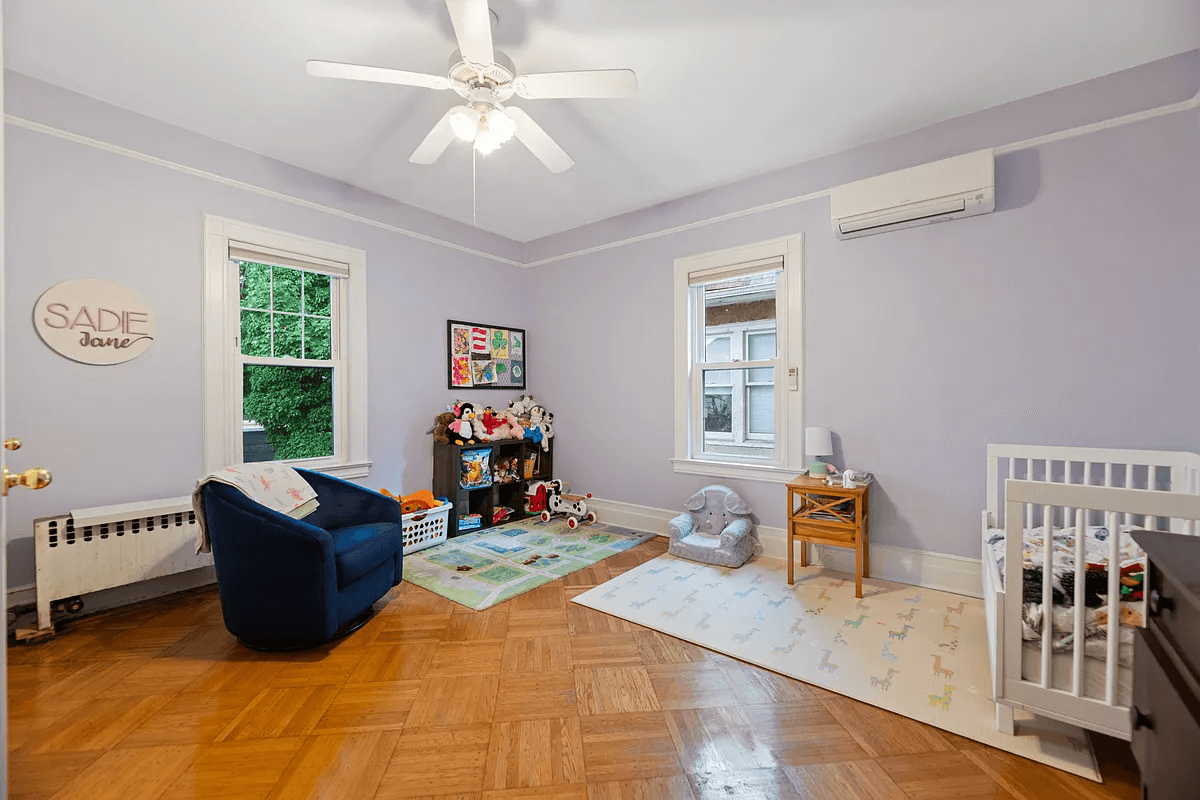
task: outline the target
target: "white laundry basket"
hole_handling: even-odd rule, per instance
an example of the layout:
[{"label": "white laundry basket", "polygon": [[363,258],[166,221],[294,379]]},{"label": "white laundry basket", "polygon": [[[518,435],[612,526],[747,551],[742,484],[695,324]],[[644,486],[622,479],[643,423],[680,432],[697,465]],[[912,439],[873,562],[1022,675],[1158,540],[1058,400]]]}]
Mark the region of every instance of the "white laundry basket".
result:
[{"label": "white laundry basket", "polygon": [[443,501],[441,506],[402,515],[403,552],[407,554],[428,548],[447,541],[449,513],[453,505],[444,498],[437,498]]}]

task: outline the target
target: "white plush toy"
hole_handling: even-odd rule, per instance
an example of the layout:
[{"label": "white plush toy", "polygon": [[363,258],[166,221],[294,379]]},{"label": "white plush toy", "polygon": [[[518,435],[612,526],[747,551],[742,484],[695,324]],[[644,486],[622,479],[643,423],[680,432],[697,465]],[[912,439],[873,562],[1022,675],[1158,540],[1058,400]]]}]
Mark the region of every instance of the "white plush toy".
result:
[{"label": "white plush toy", "polygon": [[517,401],[510,401],[508,409],[519,417],[524,417],[528,416],[532,408],[537,404],[533,395],[527,394],[522,394]]},{"label": "white plush toy", "polygon": [[542,433],[542,437],[541,446],[544,452],[548,452],[550,448],[549,441],[554,436],[554,432],[552,424],[553,414],[549,412],[545,412],[540,421],[539,427]]}]

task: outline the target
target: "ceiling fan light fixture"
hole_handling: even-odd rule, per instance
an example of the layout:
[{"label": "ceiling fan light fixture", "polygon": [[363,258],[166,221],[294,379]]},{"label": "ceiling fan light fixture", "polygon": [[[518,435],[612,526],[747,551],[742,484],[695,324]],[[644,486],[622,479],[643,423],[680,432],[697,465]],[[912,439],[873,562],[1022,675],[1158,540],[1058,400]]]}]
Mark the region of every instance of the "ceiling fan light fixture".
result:
[{"label": "ceiling fan light fixture", "polygon": [[488,131],[497,138],[500,143],[504,143],[511,139],[516,130],[516,124],[501,108],[497,107],[487,113],[486,118],[486,123]]},{"label": "ceiling fan light fixture", "polygon": [[449,118],[450,125],[455,135],[460,139],[467,142],[475,141],[481,129],[481,115],[477,110],[469,106],[462,106],[455,109]]},{"label": "ceiling fan light fixture", "polygon": [[474,144],[475,149],[482,155],[489,155],[500,147],[502,142],[488,127],[482,127],[475,139]]},{"label": "ceiling fan light fixture", "polygon": [[475,149],[482,155],[487,155],[495,151],[504,143],[511,139],[516,129],[516,124],[502,109],[494,107],[486,112],[481,119],[474,140]]}]

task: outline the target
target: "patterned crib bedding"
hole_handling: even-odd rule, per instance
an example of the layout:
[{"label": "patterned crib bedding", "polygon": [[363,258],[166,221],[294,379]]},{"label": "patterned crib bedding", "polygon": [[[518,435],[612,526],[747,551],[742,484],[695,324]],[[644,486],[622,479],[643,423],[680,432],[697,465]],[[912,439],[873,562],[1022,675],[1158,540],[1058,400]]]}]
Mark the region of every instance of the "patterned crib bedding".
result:
[{"label": "patterned crib bedding", "polygon": [[[1089,526],[1085,530],[1084,551],[1086,562],[1083,571],[1085,604],[1084,625],[1084,650],[1086,656],[1103,660],[1106,656],[1108,621],[1107,599],[1110,544],[1110,530],[1104,526]],[[1067,652],[1075,647],[1075,583],[1078,571],[1075,561],[1076,528],[1053,528],[1051,556],[1053,607],[1052,651]],[[1122,666],[1128,666],[1132,659],[1133,628],[1144,626],[1143,586],[1146,556],[1129,535],[1138,526],[1122,525],[1119,530],[1120,580],[1121,591],[1118,657]],[[1042,601],[1042,587],[1045,564],[1045,527],[1036,527],[1023,531],[1023,638],[1029,648],[1040,649],[1046,613]],[[991,529],[986,540],[990,555],[1004,576],[1005,530]]]}]

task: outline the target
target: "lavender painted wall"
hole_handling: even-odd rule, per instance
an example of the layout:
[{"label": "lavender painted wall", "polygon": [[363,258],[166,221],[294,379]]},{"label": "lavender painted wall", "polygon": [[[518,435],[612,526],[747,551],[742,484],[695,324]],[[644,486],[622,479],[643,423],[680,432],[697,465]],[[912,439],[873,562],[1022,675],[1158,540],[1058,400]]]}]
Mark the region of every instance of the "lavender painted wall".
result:
[{"label": "lavender painted wall", "polygon": [[[553,410],[560,442],[555,467],[577,489],[600,497],[669,509],[676,509],[706,478],[673,473],[672,272],[674,258],[804,232],[806,413],[809,424],[829,425],[840,438],[834,462],[873,472],[873,542],[978,558],[986,442],[1003,442],[1200,450],[1195,398],[1200,395],[1200,333],[1195,324],[1195,298],[1200,295],[1200,132],[1194,110],[1000,156],[997,160],[997,211],[991,215],[842,242],[833,238],[826,198],[535,268],[538,329],[549,333],[532,358],[541,399]],[[991,111],[975,120],[954,121],[959,137],[943,140],[944,130],[917,132],[870,148],[869,161],[903,163],[935,144],[946,155],[970,150],[997,120]],[[764,524],[783,526],[784,492],[778,484],[728,481],[753,505]],[[1039,100],[1008,109],[1023,114],[1054,106]],[[775,198],[746,195],[735,185],[742,208]],[[838,156],[842,169],[857,170],[858,152]],[[825,178],[837,173],[829,164],[816,164]],[[726,202],[718,190],[713,206]]]},{"label": "lavender painted wall", "polygon": [[835,185],[988,147],[994,147],[1162,106],[1193,97],[1200,89],[1200,49],[937,124],[914,132],[887,139],[578,228],[528,243],[525,255],[527,264],[647,234],[825,189]]},{"label": "lavender painted wall", "polygon": [[[676,509],[703,479],[672,474],[671,273],[675,257],[805,232],[807,414],[812,424],[829,424],[839,435],[837,461],[876,472],[874,537],[877,542],[976,556],[984,442],[997,440],[1200,449],[1200,435],[1186,400],[1196,394],[1197,336],[1186,315],[1200,285],[1195,264],[1200,238],[1193,221],[1200,206],[1200,114],[1189,112],[1003,156],[998,161],[998,212],[989,216],[848,242],[834,241],[824,199],[523,271],[420,239],[429,235],[516,261],[529,261],[761,204],[854,178],[1183,99],[1200,88],[1200,53],[1192,53],[917,132],[524,246],[24,77],[6,74],[9,113],[414,231],[411,237],[13,125],[7,126],[9,430],[26,440],[23,460],[55,469],[54,485],[10,502],[10,585],[32,582],[31,519],[77,507],[187,493],[200,470],[200,354],[201,214],[208,212],[367,249],[370,287],[370,454],[376,465],[366,484],[410,490],[429,485],[431,416],[457,394],[444,389],[444,321],[450,316],[526,327],[531,337],[531,389],[557,414],[559,472],[581,490],[618,500]],[[85,275],[114,278],[139,288],[159,311],[160,337],[148,355],[117,368],[85,367],[55,356],[36,338],[28,314],[39,292],[57,281]],[[778,485],[733,482],[768,524],[782,524]],[[476,392],[466,398],[502,406],[509,393]]]},{"label": "lavender painted wall", "polygon": [[[15,463],[51,467],[55,482],[44,491],[15,495],[9,502],[9,586],[18,587],[33,582],[32,519],[76,508],[188,494],[201,472],[201,351],[202,213],[207,212],[367,250],[369,292],[369,454],[375,464],[364,485],[409,490],[430,486],[432,440],[424,434],[434,414],[454,397],[445,387],[445,319],[457,317],[528,327],[520,269],[120,155],[11,125],[7,126],[7,350],[9,430],[27,443]],[[39,341],[29,318],[39,293],[61,280],[86,276],[110,278],[134,287],[152,303],[158,318],[158,340],[145,356],[115,367],[85,366],[61,358]],[[19,80],[8,110],[24,117],[54,107],[56,125],[90,133],[103,121],[105,138],[207,159],[206,169],[240,177],[253,167],[256,182],[334,203],[346,187],[240,150],[223,160],[229,148],[177,129],[165,130],[148,120],[42,84]],[[406,220],[407,208],[358,192],[343,207],[371,210],[393,220]],[[81,114],[65,119],[59,101],[73,103]],[[449,220],[431,233],[461,235]],[[477,392],[481,399],[496,402],[510,394]]]}]

